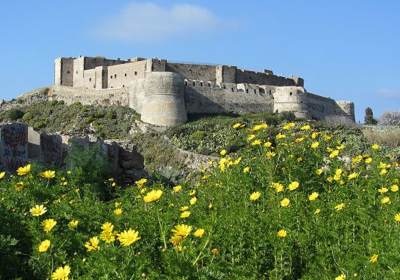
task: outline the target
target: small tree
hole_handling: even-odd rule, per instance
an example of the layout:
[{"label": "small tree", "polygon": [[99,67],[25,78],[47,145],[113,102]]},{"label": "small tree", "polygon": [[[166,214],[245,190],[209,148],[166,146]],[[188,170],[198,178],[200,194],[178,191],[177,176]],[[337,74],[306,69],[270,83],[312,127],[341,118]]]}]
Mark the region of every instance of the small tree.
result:
[{"label": "small tree", "polygon": [[400,111],[395,110],[391,110],[391,111],[384,111],[380,118],[379,124],[384,125],[400,125]]},{"label": "small tree", "polygon": [[367,107],[365,111],[365,116],[364,123],[367,125],[375,125],[377,124],[377,120],[373,118],[373,112],[371,108],[369,107]]}]

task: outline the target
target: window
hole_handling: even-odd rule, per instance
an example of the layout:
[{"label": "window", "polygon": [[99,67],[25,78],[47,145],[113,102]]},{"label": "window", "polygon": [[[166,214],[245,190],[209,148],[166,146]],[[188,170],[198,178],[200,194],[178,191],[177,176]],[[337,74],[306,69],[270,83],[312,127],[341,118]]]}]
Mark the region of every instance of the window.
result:
[{"label": "window", "polygon": [[290,92],[290,96],[292,96],[292,92]]},{"label": "window", "polygon": [[89,83],[92,79],[93,78],[89,78]]},{"label": "window", "polygon": [[249,89],[246,89],[246,93],[249,93]]},{"label": "window", "polygon": [[234,92],[234,88],[233,87],[231,88],[232,92]]},{"label": "window", "polygon": [[111,75],[110,78],[111,79],[114,77]]},{"label": "window", "polygon": [[67,74],[70,74],[70,71],[68,69]]},{"label": "window", "polygon": [[203,86],[203,82],[200,82],[200,86]]},{"label": "window", "polygon": [[137,75],[137,71],[135,71],[134,73],[135,77]]},{"label": "window", "polygon": [[125,73],[125,77],[127,77],[127,73]]},{"label": "window", "polygon": [[193,86],[195,86],[195,82],[193,80]]},{"label": "window", "polygon": [[211,83],[209,81],[208,83],[208,87],[211,87]]},{"label": "window", "polygon": [[185,81],[185,86],[187,86],[187,81]]},{"label": "window", "polygon": [[117,76],[117,74],[115,74],[114,77],[115,79]]},{"label": "window", "polygon": [[254,91],[255,95],[257,92],[257,90],[255,88]]}]

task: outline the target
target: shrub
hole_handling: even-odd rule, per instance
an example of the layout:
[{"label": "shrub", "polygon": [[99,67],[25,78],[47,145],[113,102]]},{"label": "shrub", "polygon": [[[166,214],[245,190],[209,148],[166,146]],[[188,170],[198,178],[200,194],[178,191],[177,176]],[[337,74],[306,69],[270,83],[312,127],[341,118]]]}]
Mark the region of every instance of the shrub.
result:
[{"label": "shrub", "polygon": [[387,111],[383,112],[383,113],[379,119],[379,124],[382,125],[389,125],[393,126],[394,125],[400,126],[400,111],[394,110],[390,111]]},{"label": "shrub", "polygon": [[8,111],[8,117],[11,121],[15,121],[23,117],[24,116],[24,112],[21,110],[17,108],[13,108],[9,110]]}]

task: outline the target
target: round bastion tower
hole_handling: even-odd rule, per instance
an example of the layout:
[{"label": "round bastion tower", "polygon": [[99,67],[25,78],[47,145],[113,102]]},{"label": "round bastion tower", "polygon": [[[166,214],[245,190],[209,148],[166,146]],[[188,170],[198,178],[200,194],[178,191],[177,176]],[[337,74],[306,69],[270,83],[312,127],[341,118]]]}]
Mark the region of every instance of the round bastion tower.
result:
[{"label": "round bastion tower", "polygon": [[280,87],[276,87],[273,94],[274,100],[274,112],[280,113],[284,111],[293,111],[297,118],[311,119],[311,115],[307,108],[306,97],[305,89],[303,87],[295,86],[284,86]]},{"label": "round bastion tower", "polygon": [[185,123],[187,120],[187,115],[184,100],[184,79],[182,75],[170,72],[152,72],[146,73],[146,77],[144,83],[144,98],[145,102],[142,104],[141,119],[145,122],[156,125],[163,126],[172,126]]}]

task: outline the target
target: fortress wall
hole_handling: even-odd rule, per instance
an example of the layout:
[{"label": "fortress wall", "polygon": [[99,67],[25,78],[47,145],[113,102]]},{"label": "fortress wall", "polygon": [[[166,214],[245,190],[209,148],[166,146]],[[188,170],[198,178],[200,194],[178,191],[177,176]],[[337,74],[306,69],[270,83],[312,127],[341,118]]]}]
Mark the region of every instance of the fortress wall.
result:
[{"label": "fortress wall", "polygon": [[296,83],[294,79],[290,78],[283,77],[260,72],[250,71],[241,69],[237,69],[236,78],[237,76],[237,83],[241,83],[258,84],[263,85],[286,86],[296,86]]},{"label": "fortress wall", "polygon": [[184,76],[184,78],[191,80],[200,80],[211,81],[215,82],[216,76],[216,66],[206,65],[182,64],[184,63],[172,63],[168,62],[166,66],[166,71],[172,72],[180,74]]},{"label": "fortress wall", "polygon": [[59,100],[63,100],[68,105],[78,101],[83,104],[105,106],[115,104],[115,105],[128,106],[128,92],[126,88],[114,89],[92,90],[94,89],[79,88],[59,86],[51,86],[52,95],[51,99]]},{"label": "fortress wall", "polygon": [[237,83],[237,75],[236,77],[237,71],[237,67],[235,66],[220,65],[216,67],[216,82],[219,86],[220,85],[223,83]]},{"label": "fortress wall", "polygon": [[307,101],[306,101],[308,109],[311,114],[313,119],[323,119],[327,116],[336,115],[344,115],[344,114],[343,110],[339,107],[335,101],[335,100],[317,95],[311,93],[307,93]]},{"label": "fortress wall", "polygon": [[273,100],[272,95],[266,94],[264,87],[262,90],[256,85],[243,84],[237,85],[233,83],[223,83],[221,87],[218,86],[213,83],[199,81],[187,80],[187,84],[185,87],[185,99],[186,109],[188,113],[225,113],[229,112],[244,113],[270,113],[273,109]]},{"label": "fortress wall", "polygon": [[59,58],[55,60],[55,85],[73,86],[73,74],[74,68],[73,70],[74,64],[74,58],[70,57],[71,58]]},{"label": "fortress wall", "polygon": [[293,86],[284,86],[286,87],[280,86],[282,87],[276,87],[273,93],[274,101],[274,112],[279,113],[286,111],[295,113],[296,117],[300,118],[309,119],[311,118],[311,114],[307,106],[307,98],[305,89],[303,87]]},{"label": "fortress wall", "polygon": [[123,64],[128,62],[128,61],[117,59],[116,60],[110,59],[105,59],[105,58],[101,56],[97,56],[95,57],[81,57],[83,58],[84,66],[84,70],[93,69],[96,67],[101,66],[107,66],[118,65]]},{"label": "fortress wall", "polygon": [[114,88],[125,87],[130,86],[131,82],[135,80],[144,78],[145,76],[146,61],[137,61],[139,62],[127,63],[122,65],[108,66],[108,74],[107,78],[108,82],[108,88]]},{"label": "fortress wall", "polygon": [[167,67],[167,61],[162,59],[152,58],[154,59],[148,59],[146,65],[145,72],[165,72]]}]

